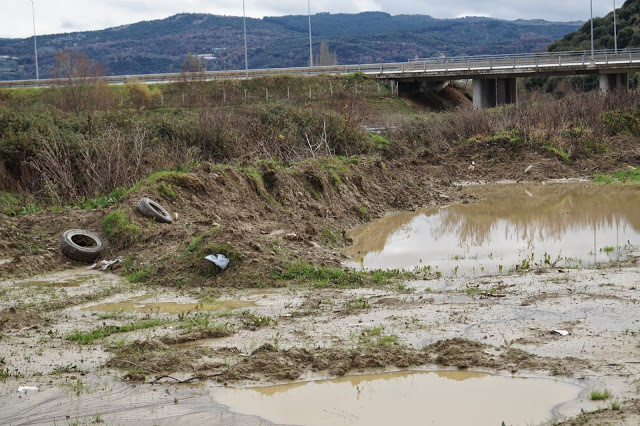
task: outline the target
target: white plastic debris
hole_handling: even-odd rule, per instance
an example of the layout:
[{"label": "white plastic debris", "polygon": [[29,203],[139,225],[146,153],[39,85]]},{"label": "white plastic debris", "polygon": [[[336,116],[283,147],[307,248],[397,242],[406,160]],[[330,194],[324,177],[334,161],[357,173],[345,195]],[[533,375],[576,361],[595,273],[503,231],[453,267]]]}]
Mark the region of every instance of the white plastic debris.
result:
[{"label": "white plastic debris", "polygon": [[20,386],[17,390],[21,393],[25,393],[28,391],[38,391],[38,387],[34,386]]},{"label": "white plastic debris", "polygon": [[88,269],[95,269],[99,267],[100,272],[101,271],[105,271],[110,268],[114,265],[123,261],[121,257],[119,257],[113,260],[103,260],[99,263],[95,263],[87,268]]},{"label": "white plastic debris", "polygon": [[219,267],[224,270],[228,266],[229,262],[229,259],[225,256],[221,254],[213,255],[213,254],[205,257],[205,259],[210,261],[215,264]]},{"label": "white plastic debris", "polygon": [[525,170],[524,172],[525,174],[530,172],[533,167],[533,165],[529,165]]},{"label": "white plastic debris", "polygon": [[566,336],[570,334],[568,331],[564,330],[553,330],[553,334],[554,333],[558,334],[562,336]]}]

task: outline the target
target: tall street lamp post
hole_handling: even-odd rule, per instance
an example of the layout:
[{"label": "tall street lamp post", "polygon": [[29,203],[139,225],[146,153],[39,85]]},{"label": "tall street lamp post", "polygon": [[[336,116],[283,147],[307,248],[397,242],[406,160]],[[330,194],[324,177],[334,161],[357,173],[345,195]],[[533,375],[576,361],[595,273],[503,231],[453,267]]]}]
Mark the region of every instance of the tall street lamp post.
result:
[{"label": "tall street lamp post", "polygon": [[615,0],[613,0],[613,4],[614,30],[614,46],[615,52],[616,54],[618,49],[617,42],[617,30],[616,13]]},{"label": "tall street lamp post", "polygon": [[34,44],[35,60],[36,76],[36,80],[39,80],[39,71],[38,62],[37,45],[36,36],[35,17],[35,13],[34,0],[31,0],[32,6],[32,17],[33,21],[34,37]]},{"label": "tall street lamp post", "polygon": [[309,62],[309,66],[312,67],[313,65],[313,61],[312,42],[311,23],[310,12],[310,0],[308,0],[308,4],[309,34],[309,47],[310,51]]},{"label": "tall street lamp post", "polygon": [[244,36],[244,40],[245,60],[245,77],[248,78],[248,58],[247,47],[246,26],[246,22],[245,5],[245,1],[243,0],[243,16]]},{"label": "tall street lamp post", "polygon": [[594,47],[593,20],[593,0],[591,0],[591,17],[590,21],[591,27],[591,60],[593,63],[594,57]]}]

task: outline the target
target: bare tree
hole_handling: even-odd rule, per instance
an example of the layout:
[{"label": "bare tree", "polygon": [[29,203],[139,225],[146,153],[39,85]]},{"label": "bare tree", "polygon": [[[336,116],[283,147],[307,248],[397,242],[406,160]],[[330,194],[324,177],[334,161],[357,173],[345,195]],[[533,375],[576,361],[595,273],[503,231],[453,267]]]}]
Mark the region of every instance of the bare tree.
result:
[{"label": "bare tree", "polygon": [[56,56],[56,65],[54,69],[54,76],[57,80],[56,85],[61,98],[63,108],[72,111],[77,115],[81,112],[99,109],[103,106],[103,101],[102,96],[106,91],[106,84],[102,81],[100,77],[104,76],[106,72],[104,66],[98,64],[79,52],[59,52]]},{"label": "bare tree", "polygon": [[317,65],[322,66],[329,66],[338,64],[336,52],[331,52],[327,42],[323,40],[320,46],[320,50],[319,54],[317,58]]}]

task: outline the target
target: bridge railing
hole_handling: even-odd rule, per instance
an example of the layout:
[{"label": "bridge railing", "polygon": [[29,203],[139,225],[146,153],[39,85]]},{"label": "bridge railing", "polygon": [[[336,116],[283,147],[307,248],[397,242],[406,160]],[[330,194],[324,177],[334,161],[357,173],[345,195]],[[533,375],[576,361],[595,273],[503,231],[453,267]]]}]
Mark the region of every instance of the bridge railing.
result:
[{"label": "bridge railing", "polygon": [[[597,64],[623,64],[640,63],[640,48],[597,51],[593,51],[593,60],[590,51],[577,51],[492,55],[484,55],[449,57],[443,56],[403,62],[349,65],[279,68],[243,70],[213,71],[203,73],[203,79],[208,80],[241,79],[277,75],[298,75],[343,74],[361,72],[365,74],[386,74],[428,72],[444,73],[465,70],[480,70],[529,68],[534,67],[542,68],[555,67]],[[132,80],[148,83],[167,83],[180,81],[186,77],[180,73],[165,73],[124,76],[106,76],[101,79],[108,84],[122,84]],[[21,87],[47,87],[64,83],[54,79],[44,79],[42,80],[24,80],[0,81],[0,88]]]}]

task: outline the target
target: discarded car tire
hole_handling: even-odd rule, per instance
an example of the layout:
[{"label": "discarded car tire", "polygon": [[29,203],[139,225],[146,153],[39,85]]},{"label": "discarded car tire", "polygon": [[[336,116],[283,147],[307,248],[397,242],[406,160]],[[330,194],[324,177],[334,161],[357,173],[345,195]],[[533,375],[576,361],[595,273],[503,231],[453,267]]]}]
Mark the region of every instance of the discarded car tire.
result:
[{"label": "discarded car tire", "polygon": [[157,222],[170,224],[173,220],[171,214],[164,208],[154,201],[146,197],[142,197],[137,204],[137,208],[140,212],[144,216],[152,218]]},{"label": "discarded car tire", "polygon": [[91,232],[76,229],[72,229],[63,233],[60,243],[60,251],[66,256],[71,259],[83,262],[90,263],[94,261],[101,254],[105,247],[102,239],[97,235]]}]

